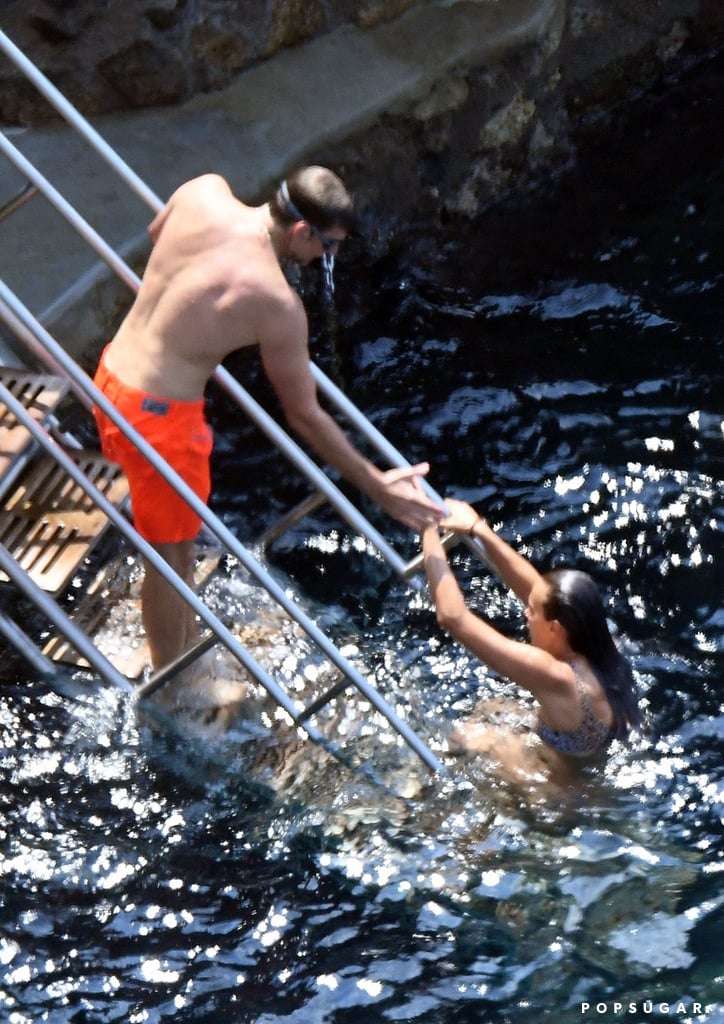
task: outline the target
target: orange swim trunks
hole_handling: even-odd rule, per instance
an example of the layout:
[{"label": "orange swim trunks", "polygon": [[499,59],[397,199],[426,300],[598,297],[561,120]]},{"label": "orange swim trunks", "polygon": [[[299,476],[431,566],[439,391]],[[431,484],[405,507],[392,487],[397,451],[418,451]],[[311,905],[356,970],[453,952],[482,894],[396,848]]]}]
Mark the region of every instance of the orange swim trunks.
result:
[{"label": "orange swim trunks", "polygon": [[[204,401],[176,401],[149,394],[124,384],[105,365],[104,352],[94,379],[96,385],[125,418],[181,477],[203,502],[207,502],[210,492],[210,455],[214,437],[204,415]],[[95,406],[94,411],[104,457],[120,464],[128,479],[135,528],[146,540],[153,543],[173,543],[195,539],[201,525],[201,519],[148,462],[109,417]]]}]

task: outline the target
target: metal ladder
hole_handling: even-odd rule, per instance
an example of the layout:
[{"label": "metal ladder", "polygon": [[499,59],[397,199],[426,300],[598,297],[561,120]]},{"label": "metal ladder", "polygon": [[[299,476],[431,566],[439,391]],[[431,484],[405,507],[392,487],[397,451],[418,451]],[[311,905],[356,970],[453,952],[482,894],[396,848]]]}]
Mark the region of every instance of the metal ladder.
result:
[{"label": "metal ladder", "polygon": [[[338,686],[323,701],[316,700],[313,707],[302,709],[241,644],[233,633],[135,530],[125,516],[82,471],[73,459],[0,380],[0,400],[41,449],[52,457],[71,480],[75,482],[128,541],[187,602],[209,630],[209,636],[193,650],[137,686],[121,674],[62,609],[13,558],[4,545],[0,542],[0,569],[59,630],[103,678],[142,699],[156,690],[213,643],[220,642],[308,736],[337,756],[342,756],[308,720],[339,693]],[[342,654],[313,621],[159,455],[120,415],[100,391],[0,280],[0,314],[7,324],[19,325],[22,336],[34,335],[36,356],[42,350],[63,370],[72,390],[85,404],[95,400],[131,439],[157,470],[197,512],[207,528],[255,579],[341,673],[345,687],[352,686],[378,711],[433,772],[445,771],[436,756],[359,671]],[[0,632],[46,676],[52,677],[55,667],[38,652],[32,654],[33,643],[5,613],[0,614]]]},{"label": "metal ladder", "polygon": [[[445,770],[430,749],[252,555],[141,436],[130,425],[9,288],[0,279],[0,316],[35,360],[66,381],[74,396],[89,409],[95,404],[107,414],[200,517],[205,526],[298,625],[341,674],[339,682],[301,709],[240,643],[237,638],[134,529],[120,509],[85,474],[41,422],[34,418],[0,379],[0,400],[37,445],[77,484],[130,543],[187,602],[210,631],[195,649],[140,684],[134,685],[116,669],[0,543],[0,568],[50,620],[102,677],[141,698],[153,692],[215,642],[220,642],[310,738],[330,749],[330,742],[308,721],[345,688],[352,686],[378,711],[433,772]],[[363,535],[395,572],[405,579],[419,569],[419,559],[407,563],[335,485],[224,368],[218,367],[213,377],[222,388],[312,484],[315,493],[266,536],[275,537],[321,501],[328,501],[353,528]],[[8,205],[16,208],[33,195],[42,194],[127,286],[135,293],[141,281],[117,254],[1,131],[0,149],[28,181],[27,190]],[[120,177],[155,212],[164,204],[5,35],[0,31],[0,48]],[[410,465],[318,367],[311,368],[319,390],[393,467]],[[16,624],[0,613],[0,632],[40,670],[52,675],[52,666]],[[479,557],[484,557],[482,547],[474,541],[469,544]],[[440,501],[433,489],[424,482],[428,494]]]}]

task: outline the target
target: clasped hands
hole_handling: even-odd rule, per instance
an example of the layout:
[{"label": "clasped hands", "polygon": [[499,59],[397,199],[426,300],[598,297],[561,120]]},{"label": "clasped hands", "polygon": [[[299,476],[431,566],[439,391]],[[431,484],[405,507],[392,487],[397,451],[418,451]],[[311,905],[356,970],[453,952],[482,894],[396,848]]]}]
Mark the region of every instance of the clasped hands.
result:
[{"label": "clasped hands", "polygon": [[428,497],[419,480],[429,472],[429,464],[425,463],[393,469],[384,473],[381,480],[383,492],[380,504],[391,515],[412,529],[420,533],[433,527],[466,534],[480,517],[474,508],[465,501],[445,497],[443,505]]}]

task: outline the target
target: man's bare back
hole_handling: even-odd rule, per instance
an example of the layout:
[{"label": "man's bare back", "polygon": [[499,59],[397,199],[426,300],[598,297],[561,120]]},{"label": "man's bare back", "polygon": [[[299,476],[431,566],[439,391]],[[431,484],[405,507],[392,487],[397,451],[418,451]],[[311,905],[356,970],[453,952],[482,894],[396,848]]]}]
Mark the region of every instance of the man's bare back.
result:
[{"label": "man's bare back", "polygon": [[[287,423],[315,452],[392,516],[416,531],[442,518],[444,511],[421,490],[417,479],[428,471],[428,463],[382,471],[354,446],[338,423],[319,403],[309,357],[307,317],[300,298],[287,282],[280,265],[288,259],[303,266],[337,250],[353,225],[352,201],[340,179],[326,168],[310,167],[297,170],[264,206],[250,207],[235,198],[223,177],[208,174],[180,186],[149,228],[154,245],[137,298],[117,333],[104,352],[95,378],[106,395],[112,391],[114,405],[121,403],[130,422],[204,502],[210,492],[209,462],[205,446],[210,432],[202,411],[205,386],[222,359],[237,348],[258,345],[264,371],[279,400]],[[148,463],[102,410],[95,411],[105,455],[120,462],[128,477],[136,524],[183,580],[193,584],[193,543],[202,521]],[[154,666],[158,668],[177,657],[197,636],[196,618],[188,605],[151,565],[146,566],[141,603]]]},{"label": "man's bare back", "polygon": [[285,338],[293,345],[295,338],[306,349],[306,318],[300,299],[285,280],[273,246],[265,207],[250,207],[235,198],[223,177],[209,174],[182,185],[148,228],[154,244],[138,296],[107,351],[106,364],[126,384],[169,399],[192,401],[202,398],[207,381],[222,359],[237,348]]}]

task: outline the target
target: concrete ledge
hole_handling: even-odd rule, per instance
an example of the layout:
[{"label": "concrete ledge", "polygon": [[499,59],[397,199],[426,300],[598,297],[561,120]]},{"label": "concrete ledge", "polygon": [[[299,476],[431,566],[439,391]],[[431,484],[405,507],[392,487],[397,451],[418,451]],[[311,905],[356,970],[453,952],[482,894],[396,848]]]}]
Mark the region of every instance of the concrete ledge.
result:
[{"label": "concrete ledge", "polygon": [[[238,193],[251,201],[260,198],[291,166],[313,159],[314,152],[370,125],[384,113],[409,109],[449,73],[496,61],[521,46],[540,40],[566,7],[562,0],[474,0],[467,2],[444,2],[411,9],[396,21],[367,30],[347,26],[293,50],[285,51],[244,73],[224,91],[199,97],[177,108],[163,108],[97,119],[93,125],[157,194],[165,197],[185,179],[213,169],[227,176]],[[36,198],[4,224],[0,271],[6,282],[69,350],[77,352],[107,332],[107,310],[128,288],[115,282],[88,248],[41,196]],[[69,127],[57,126],[12,131],[13,142],[117,251],[140,255],[151,213]],[[0,203],[5,201],[24,184],[20,174],[4,162],[0,170]]]}]

